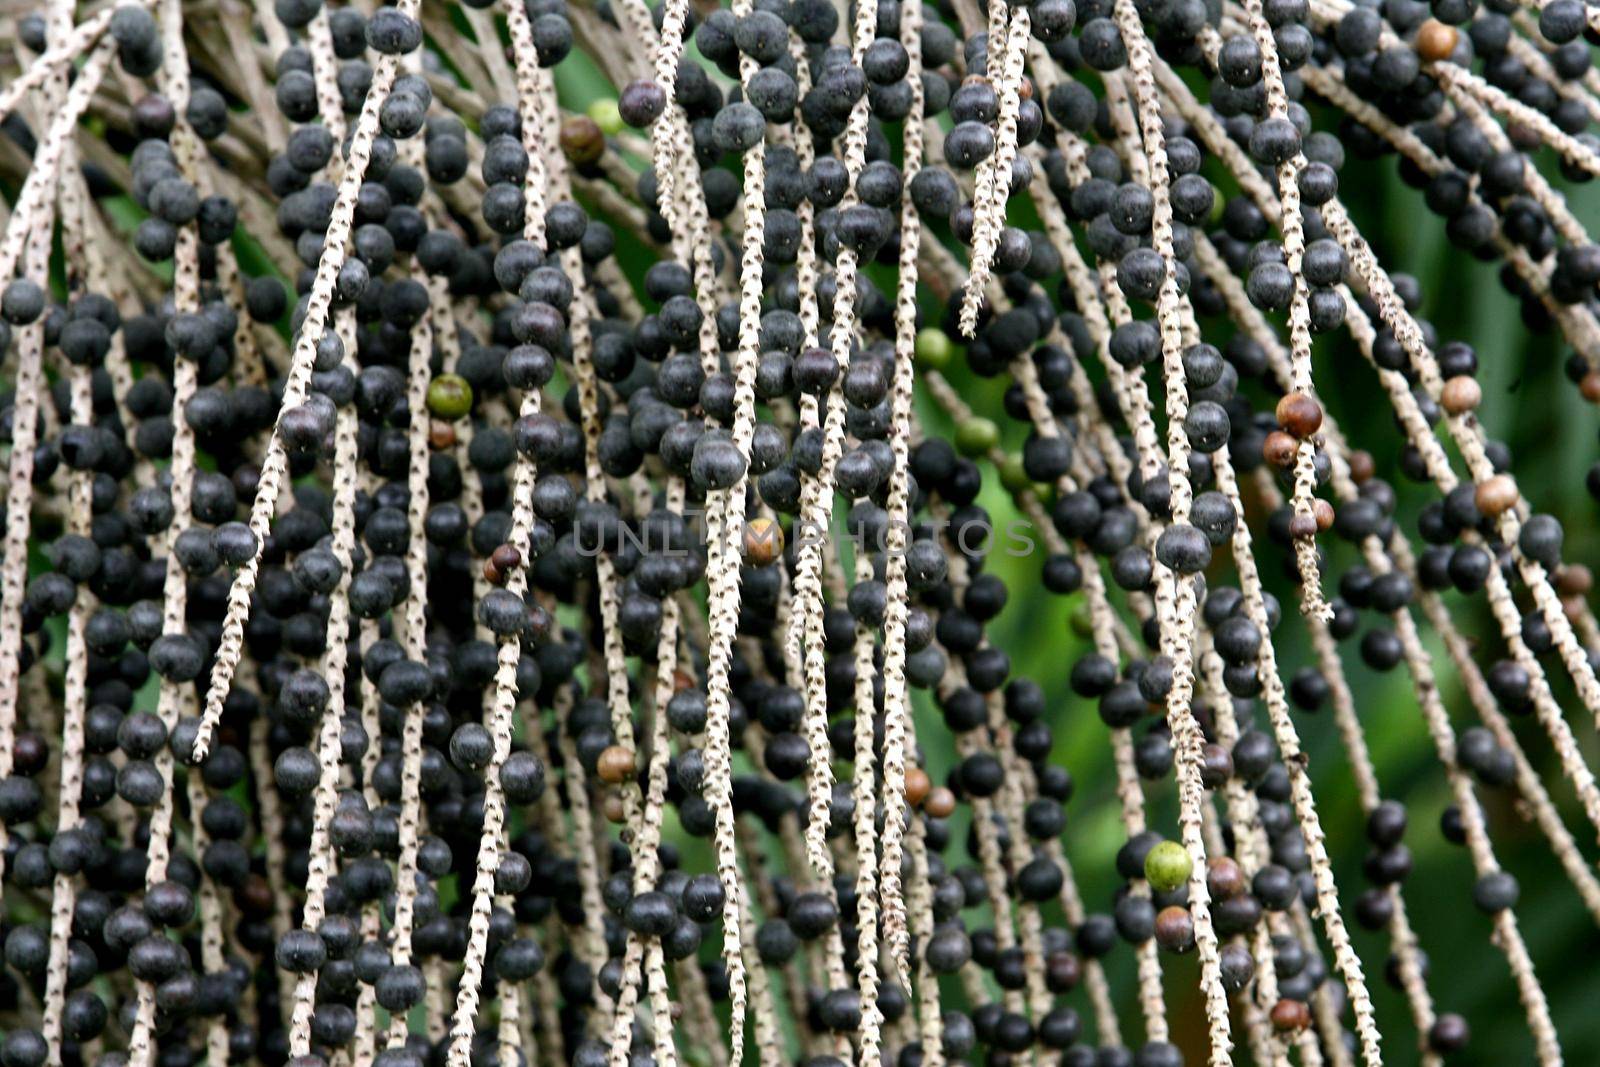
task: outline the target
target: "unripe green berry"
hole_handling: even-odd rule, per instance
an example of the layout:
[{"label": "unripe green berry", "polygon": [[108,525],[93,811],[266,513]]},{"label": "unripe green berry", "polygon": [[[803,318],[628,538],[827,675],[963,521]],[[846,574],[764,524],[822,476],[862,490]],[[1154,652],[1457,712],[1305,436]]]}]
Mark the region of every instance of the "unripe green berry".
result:
[{"label": "unripe green berry", "polygon": [[959,451],[966,456],[972,457],[983,456],[999,444],[999,432],[995,422],[979,416],[971,416],[961,421],[956,427],[955,444]]},{"label": "unripe green berry", "polygon": [[999,467],[1000,480],[1005,489],[1014,494],[1034,488],[1034,483],[1027,474],[1021,456],[1016,453],[1007,453]]},{"label": "unripe green berry", "polygon": [[596,123],[607,136],[612,136],[621,132],[625,127],[617,102],[614,98],[606,97],[594,101],[587,109],[588,117]]},{"label": "unripe green berry", "polygon": [[427,393],[427,408],[433,416],[448,421],[454,421],[467,415],[471,410],[473,395],[471,387],[465,379],[453,374],[440,374],[430,382]]},{"label": "unripe green berry", "polygon": [[1179,842],[1167,840],[1155,845],[1146,856],[1144,867],[1146,880],[1156,892],[1171,892],[1181,887],[1187,882],[1192,870],[1192,860],[1187,850]]},{"label": "unripe green berry", "polygon": [[948,336],[941,330],[935,327],[927,327],[918,332],[915,343],[915,358],[917,363],[926,369],[941,370],[948,366],[954,354],[954,347]]}]

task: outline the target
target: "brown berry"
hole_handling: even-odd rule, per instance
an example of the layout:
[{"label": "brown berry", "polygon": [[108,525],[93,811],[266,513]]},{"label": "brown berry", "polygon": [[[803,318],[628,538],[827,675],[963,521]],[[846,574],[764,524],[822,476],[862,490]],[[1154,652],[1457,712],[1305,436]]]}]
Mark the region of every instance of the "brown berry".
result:
[{"label": "brown berry", "polygon": [[1459,32],[1453,27],[1434,19],[1427,19],[1418,30],[1415,43],[1417,53],[1424,62],[1440,62],[1448,59],[1454,51],[1459,38]]},{"label": "brown berry", "polygon": [[1226,900],[1239,896],[1246,890],[1248,883],[1242,869],[1237,862],[1228,857],[1216,857],[1207,862],[1207,879],[1208,891],[1214,900]]},{"label": "brown berry", "polygon": [[757,517],[745,523],[743,531],[743,552],[746,562],[756,567],[766,567],[782,557],[785,542],[783,528],[774,520],[767,517]]},{"label": "brown berry", "polygon": [[430,420],[429,431],[429,444],[436,452],[452,448],[457,442],[457,435],[453,426],[446,422],[437,419]]},{"label": "brown berry", "polygon": [[1584,375],[1579,384],[1579,390],[1584,399],[1592,404],[1600,404],[1600,371],[1592,371]]},{"label": "brown berry", "polygon": [[1314,515],[1297,513],[1290,518],[1289,531],[1291,538],[1298,540],[1310,538],[1315,536],[1319,528],[1317,520]]},{"label": "brown berry", "polygon": [[598,124],[589,115],[571,115],[562,122],[559,139],[563,153],[575,164],[582,166],[593,164],[601,158],[605,149],[605,136]]},{"label": "brown berry", "polygon": [[922,804],[932,787],[931,781],[925,771],[917,766],[906,769],[904,782],[905,796],[908,804],[912,807],[916,807]]},{"label": "brown berry", "polygon": [[1368,482],[1376,473],[1375,462],[1370,453],[1363,450],[1355,450],[1350,453],[1348,461],[1351,479],[1358,485]]},{"label": "brown berry", "polygon": [[1294,464],[1299,443],[1294,436],[1282,430],[1275,430],[1267,435],[1263,444],[1263,457],[1270,465],[1281,468],[1288,468]]},{"label": "brown berry", "polygon": [[1270,1013],[1271,1020],[1275,1028],[1281,1032],[1291,1032],[1303,1030],[1310,1024],[1310,1012],[1305,1002],[1284,997],[1276,1003]]},{"label": "brown berry", "polygon": [[1332,503],[1320,498],[1314,498],[1312,504],[1312,513],[1317,525],[1318,532],[1322,532],[1331,528],[1335,518],[1335,511]]},{"label": "brown berry", "polygon": [[509,572],[520,566],[522,562],[521,552],[514,546],[508,543],[503,543],[494,549],[489,559],[504,572]]},{"label": "brown berry", "polygon": [[602,751],[597,762],[597,773],[600,779],[607,784],[616,785],[626,781],[636,773],[636,764],[635,755],[632,750],[619,745],[612,745]]},{"label": "brown berry", "polygon": [[491,583],[498,586],[504,584],[512,572],[521,565],[522,560],[520,551],[510,544],[501,544],[494,549],[489,559],[485,561],[483,568],[484,577]]},{"label": "brown berry", "polygon": [[956,799],[954,793],[948,788],[941,786],[930,790],[923,801],[922,810],[928,815],[935,818],[947,818],[955,811]]},{"label": "brown berry", "polygon": [[1592,573],[1587,566],[1578,563],[1564,564],[1556,574],[1557,589],[1564,595],[1585,596],[1591,590],[1593,583]]},{"label": "brown berry", "polygon": [[1276,416],[1280,426],[1289,433],[1300,439],[1309,438],[1321,428],[1324,413],[1317,401],[1302,392],[1290,392],[1280,399],[1276,407]]},{"label": "brown berry", "polygon": [[1466,414],[1476,409],[1482,401],[1482,389],[1476,379],[1468,375],[1458,375],[1445,382],[1441,392],[1440,402],[1446,413],[1453,416]]},{"label": "brown berry", "polygon": [[1173,905],[1162,909],[1156,916],[1155,929],[1155,938],[1159,946],[1166,951],[1180,954],[1190,952],[1195,947],[1195,935],[1193,919],[1185,906]]},{"label": "brown berry", "polygon": [[1059,994],[1070,992],[1079,983],[1081,976],[1081,965],[1076,956],[1069,952],[1052,952],[1046,959],[1046,984],[1051,992]]},{"label": "brown berry", "polygon": [[1508,474],[1498,474],[1477,485],[1475,492],[1475,503],[1478,510],[1483,514],[1491,518],[1496,518],[1515,506],[1520,496],[1516,483]]},{"label": "brown berry", "polygon": [[603,802],[603,814],[607,821],[613,824],[623,824],[626,819],[626,811],[623,799],[619,791],[611,789],[605,796]]},{"label": "brown berry", "polygon": [[1587,601],[1582,596],[1563,596],[1560,600],[1563,611],[1569,622],[1576,625],[1582,620],[1587,606]]}]

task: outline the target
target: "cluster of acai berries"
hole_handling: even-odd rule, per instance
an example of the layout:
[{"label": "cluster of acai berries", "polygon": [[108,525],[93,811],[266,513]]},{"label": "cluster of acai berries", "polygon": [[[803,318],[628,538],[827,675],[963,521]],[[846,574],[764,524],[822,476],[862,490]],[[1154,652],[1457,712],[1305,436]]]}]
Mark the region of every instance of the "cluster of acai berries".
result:
[{"label": "cluster of acai berries", "polygon": [[[1478,422],[1480,352],[1419,318],[1429,294],[1383,267],[1345,208],[1345,162],[1389,155],[1456,247],[1499,268],[1530,329],[1556,337],[1583,398],[1600,403],[1600,248],[1587,237],[1579,185],[1600,173],[1599,11],[1578,0],[990,0],[734,0],[731,8],[640,0],[195,4],[61,1],[0,24],[11,62],[0,82],[0,326],[8,471],[0,577],[0,1067],[738,1065],[1181,1067],[1182,1063],[1437,1064],[1469,1046],[1455,975],[1432,974],[1408,914],[1409,842],[1436,832],[1468,852],[1474,877],[1409,906],[1476,905],[1460,922],[1500,984],[1491,1019],[1523,1062],[1560,1065],[1563,1051],[1483,805],[1514,799],[1598,922],[1600,792],[1583,756],[1600,709],[1600,630],[1543,484]],[[1451,798],[1439,827],[1407,824],[1415,782],[1377,780],[1364,728],[1410,715]],[[1025,677],[990,623],[1043,610],[1045,596],[1067,598],[1076,628],[1038,638],[1049,677]],[[1349,677],[1399,669],[1414,700],[1361,707]],[[1317,809],[1356,796],[1368,843],[1329,841]],[[1329,411],[1315,383],[1359,376],[1365,405]],[[1087,734],[1096,793],[1066,811]],[[1116,841],[1077,833],[1097,804],[1113,813]],[[1343,747],[1325,767],[1305,756],[1301,730]],[[1335,882],[1330,850],[1366,858]],[[1400,991],[1380,1014],[1372,982]]]}]

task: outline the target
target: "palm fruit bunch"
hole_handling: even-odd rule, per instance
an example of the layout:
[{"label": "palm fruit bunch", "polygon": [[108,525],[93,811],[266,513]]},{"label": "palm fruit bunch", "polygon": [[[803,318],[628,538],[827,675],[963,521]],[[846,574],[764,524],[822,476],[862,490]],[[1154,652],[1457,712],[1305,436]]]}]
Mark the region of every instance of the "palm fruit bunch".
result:
[{"label": "palm fruit bunch", "polygon": [[[1600,404],[1600,249],[1587,232],[1600,165],[1600,8],[1578,0],[1014,0],[465,0],[17,0],[0,9],[0,435],[6,472],[0,583],[0,1067],[738,1067],[1142,1067],[1595,1062],[1600,633],[1584,551],[1600,474],[1592,446],[1547,455]],[[1397,269],[1423,241],[1466,288]],[[1481,339],[1452,335],[1478,305],[1501,309]],[[1525,456],[1494,437],[1521,408]]]}]

